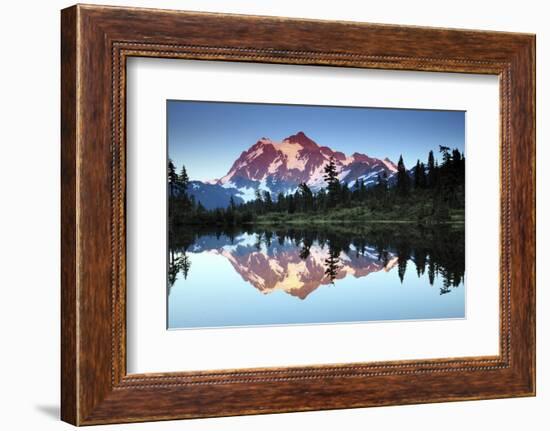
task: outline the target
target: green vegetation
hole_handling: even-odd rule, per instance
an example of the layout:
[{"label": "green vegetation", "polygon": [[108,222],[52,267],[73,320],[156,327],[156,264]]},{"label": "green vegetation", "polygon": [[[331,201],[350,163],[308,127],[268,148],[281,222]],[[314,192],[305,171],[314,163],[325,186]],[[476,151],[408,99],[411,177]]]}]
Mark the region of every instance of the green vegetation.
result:
[{"label": "green vegetation", "polygon": [[405,168],[402,156],[399,160],[397,173],[390,183],[385,173],[379,174],[375,184],[369,187],[359,178],[352,187],[340,183],[336,164],[332,158],[324,168],[326,187],[315,193],[303,182],[294,193],[274,197],[268,192],[257,191],[253,201],[237,205],[231,197],[228,207],[208,210],[187,193],[189,179],[183,166],[180,175],[170,160],[168,167],[168,181],[170,193],[169,208],[169,222],[171,227],[193,224],[197,225],[242,226],[252,224],[309,224],[359,222],[369,223],[398,222],[414,222],[420,224],[455,224],[464,222],[465,192],[465,159],[458,149],[440,146],[442,161],[441,166],[436,162],[432,150],[428,155],[427,165],[418,160],[411,176]]}]

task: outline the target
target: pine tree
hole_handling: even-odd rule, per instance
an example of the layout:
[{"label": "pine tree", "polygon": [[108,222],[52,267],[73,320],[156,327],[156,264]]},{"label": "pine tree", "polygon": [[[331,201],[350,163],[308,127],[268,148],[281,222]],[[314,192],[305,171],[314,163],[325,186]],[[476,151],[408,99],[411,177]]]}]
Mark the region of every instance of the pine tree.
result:
[{"label": "pine tree", "polygon": [[294,200],[294,196],[291,194],[287,196],[288,206],[288,213],[291,214],[295,213],[296,209],[296,205]]},{"label": "pine tree", "polygon": [[272,204],[273,204],[270,192],[268,191],[264,191],[264,197],[263,202],[264,200],[264,205],[265,211],[269,212],[270,211],[272,210]]},{"label": "pine tree", "polygon": [[425,187],[424,186],[426,181],[424,164],[419,161],[421,160],[417,160],[417,164],[415,165],[414,172],[414,185],[416,189]]},{"label": "pine tree", "polygon": [[254,206],[256,214],[262,214],[263,204],[261,192],[258,188],[255,192],[255,197]]},{"label": "pine tree", "polygon": [[281,192],[280,191],[277,197],[277,202],[276,207],[278,211],[284,211],[287,209],[286,206],[285,195]]},{"label": "pine tree", "polygon": [[170,158],[168,161],[167,174],[169,187],[170,191],[170,195],[173,196],[174,194],[175,188],[178,181],[178,176],[176,172],[176,168],[172,160]]},{"label": "pine tree", "polygon": [[348,186],[345,182],[341,187],[340,196],[342,204],[346,207],[348,207],[351,201],[351,194]]},{"label": "pine tree", "polygon": [[400,244],[399,243],[397,247],[398,263],[398,275],[402,284],[403,282],[407,267],[407,263],[410,257],[410,251],[409,246],[406,240]]},{"label": "pine tree", "polygon": [[313,210],[314,202],[314,197],[312,192],[305,182],[304,182],[299,185],[299,190],[301,197],[303,201],[303,209],[306,213]]},{"label": "pine tree", "polygon": [[407,267],[407,259],[398,258],[398,275],[402,285],[403,282]]},{"label": "pine tree", "polygon": [[420,187],[422,188],[426,188],[427,186],[426,168],[424,163],[422,161],[420,164],[420,170],[421,174],[420,179]]},{"label": "pine tree", "polygon": [[428,270],[429,284],[433,286],[435,280],[436,270],[434,261],[432,256],[431,255],[429,261],[428,266]]},{"label": "pine tree", "polygon": [[329,162],[324,168],[325,176],[324,174],[324,179],[327,184],[328,196],[330,205],[333,206],[338,202],[338,200],[340,189],[340,184],[338,178],[338,174],[334,158],[332,156]]},{"label": "pine tree", "polygon": [[189,180],[189,178],[184,165],[182,165],[181,172],[177,179],[177,183],[179,187],[181,192],[185,193],[187,191]]},{"label": "pine tree", "polygon": [[397,189],[400,194],[404,196],[408,194],[410,186],[410,179],[407,172],[404,164],[402,155],[401,155],[398,162],[397,183]]},{"label": "pine tree", "polygon": [[324,260],[325,266],[325,274],[329,279],[333,285],[340,268],[340,264],[339,266],[340,261],[339,257],[340,253],[336,248],[329,245],[329,253],[328,257]]},{"label": "pine tree", "polygon": [[326,192],[324,188],[320,189],[316,196],[316,204],[317,210],[321,211],[325,211],[327,207],[327,199]]},{"label": "pine tree", "polygon": [[453,181],[456,186],[464,184],[464,174],[465,176],[464,168],[463,157],[461,153],[457,148],[452,151],[452,171]]},{"label": "pine tree", "polygon": [[302,196],[299,190],[296,190],[293,195],[294,199],[295,206],[295,210],[298,212],[303,212],[304,210],[304,204]]},{"label": "pine tree", "polygon": [[433,188],[435,187],[436,177],[436,172],[435,161],[433,151],[430,150],[428,157],[428,173],[427,184],[429,188]]},{"label": "pine tree", "polygon": [[365,201],[367,197],[367,189],[363,179],[361,179],[360,184],[359,195],[360,201]]},{"label": "pine tree", "polygon": [[361,181],[357,178],[353,187],[352,194],[352,199],[356,202],[358,202],[360,200],[361,194]]},{"label": "pine tree", "polygon": [[189,258],[184,251],[182,256],[181,265],[181,269],[185,280],[186,279],[187,279],[189,271],[191,266],[191,262]]},{"label": "pine tree", "polygon": [[382,195],[386,192],[387,188],[387,174],[385,171],[381,174],[378,174],[376,188],[379,194]]},{"label": "pine tree", "polygon": [[447,166],[451,161],[450,147],[439,145],[439,152],[442,153],[443,162],[443,166]]},{"label": "pine tree", "polygon": [[353,192],[357,192],[357,194],[360,190],[360,182],[359,178],[357,178],[353,187]]},{"label": "pine tree", "polygon": [[379,192],[381,191],[384,186],[382,182],[382,177],[380,173],[377,176],[376,190]]}]

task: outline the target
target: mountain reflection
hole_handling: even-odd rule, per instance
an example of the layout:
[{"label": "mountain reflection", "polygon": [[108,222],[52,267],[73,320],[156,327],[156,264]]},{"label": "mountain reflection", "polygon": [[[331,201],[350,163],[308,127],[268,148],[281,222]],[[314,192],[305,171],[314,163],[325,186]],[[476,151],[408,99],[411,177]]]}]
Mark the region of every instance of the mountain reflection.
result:
[{"label": "mountain reflection", "polygon": [[440,294],[446,294],[464,281],[464,227],[457,228],[448,226],[430,227],[400,224],[357,227],[327,225],[320,228],[271,228],[221,229],[189,230],[170,232],[170,240],[168,280],[169,289],[179,277],[186,279],[192,270],[192,254],[209,253],[225,257],[242,279],[264,294],[280,290],[302,300],[321,286],[338,286],[338,281],[347,277],[362,278],[379,271],[394,272],[405,288],[404,278],[407,271],[414,271],[419,278],[427,272],[429,282],[432,286],[436,278],[441,278]]}]

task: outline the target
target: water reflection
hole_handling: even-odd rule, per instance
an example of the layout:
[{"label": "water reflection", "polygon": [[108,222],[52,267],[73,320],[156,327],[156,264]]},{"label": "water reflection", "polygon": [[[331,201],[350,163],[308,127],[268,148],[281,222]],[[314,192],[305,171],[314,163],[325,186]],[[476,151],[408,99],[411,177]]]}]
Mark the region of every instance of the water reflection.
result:
[{"label": "water reflection", "polygon": [[204,253],[223,256],[246,283],[264,294],[280,291],[303,300],[321,286],[338,286],[346,277],[361,278],[380,271],[395,273],[402,285],[407,271],[413,271],[418,278],[426,278],[432,287],[438,278],[439,295],[447,294],[463,283],[465,267],[464,254],[464,228],[444,226],[431,227],[401,224],[356,227],[326,226],[319,228],[261,228],[251,226],[245,229],[220,229],[184,230],[170,233],[170,239],[168,281],[169,289],[179,280],[185,280],[193,271],[192,256]]}]

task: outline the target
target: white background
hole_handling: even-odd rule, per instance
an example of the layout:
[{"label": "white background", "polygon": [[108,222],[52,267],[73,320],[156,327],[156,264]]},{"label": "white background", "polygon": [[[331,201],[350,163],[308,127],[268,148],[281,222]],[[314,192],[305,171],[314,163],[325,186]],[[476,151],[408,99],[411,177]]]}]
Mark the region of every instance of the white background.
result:
[{"label": "white background", "polygon": [[[368,70],[341,68],[192,61],[186,60],[139,58],[128,62],[127,170],[128,176],[127,220],[128,373],[340,363],[470,356],[498,355],[499,259],[498,247],[499,187],[499,81],[497,76],[463,74]],[[164,290],[166,283],[166,115],[166,99],[220,100],[227,101],[317,104],[337,106],[366,106],[428,109],[432,108],[466,111],[466,209],[466,319],[445,319],[434,321],[375,322],[348,324],[283,326],[167,331]]]},{"label": "white background", "polygon": [[[64,1],[48,1],[4,2],[0,19],[0,30],[2,34],[2,62],[0,70],[0,137],[0,196],[2,204],[0,215],[0,284],[3,296],[0,305],[2,336],[0,398],[1,406],[0,427],[11,430],[27,429],[56,430],[72,428],[57,420],[59,405],[59,90],[59,9],[71,4]],[[550,300],[543,287],[550,282],[544,263],[548,261],[549,230],[543,220],[549,218],[550,169],[543,170],[541,161],[549,159],[548,141],[550,109],[549,76],[550,31],[545,2],[536,0],[483,2],[466,0],[449,3],[438,1],[407,1],[363,2],[344,0],[329,2],[288,0],[242,1],[224,0],[170,1],[137,0],[112,2],[104,0],[103,4],[113,4],[270,15],[353,20],[387,23],[530,32],[537,32],[537,115],[538,161],[538,292],[537,296],[538,326],[538,397],[531,398],[303,413],[99,427],[95,429],[194,430],[358,429],[461,430],[488,428],[502,430],[547,429],[550,418],[549,327]]]}]

